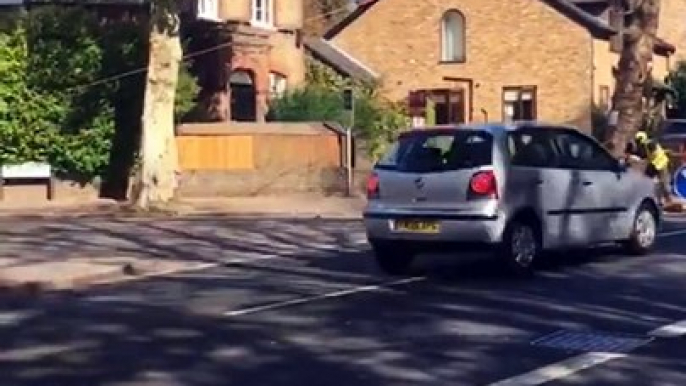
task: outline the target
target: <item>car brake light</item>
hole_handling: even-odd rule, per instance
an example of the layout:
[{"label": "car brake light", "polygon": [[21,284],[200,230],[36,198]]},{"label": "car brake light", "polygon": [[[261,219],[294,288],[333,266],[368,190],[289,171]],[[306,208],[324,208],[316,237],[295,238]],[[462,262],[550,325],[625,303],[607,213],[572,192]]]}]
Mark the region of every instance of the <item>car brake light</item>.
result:
[{"label": "car brake light", "polygon": [[367,180],[366,188],[367,198],[369,199],[378,198],[379,194],[380,187],[378,174],[374,173],[371,173],[373,174],[370,174]]},{"label": "car brake light", "polygon": [[497,198],[497,184],[496,177],[493,171],[481,171],[474,174],[471,179],[469,185],[469,196],[472,198]]}]

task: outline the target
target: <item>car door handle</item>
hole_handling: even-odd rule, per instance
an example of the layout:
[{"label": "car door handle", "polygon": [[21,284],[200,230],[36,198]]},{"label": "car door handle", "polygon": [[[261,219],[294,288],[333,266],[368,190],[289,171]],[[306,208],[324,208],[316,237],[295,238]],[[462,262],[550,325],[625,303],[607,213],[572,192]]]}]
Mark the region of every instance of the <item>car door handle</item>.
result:
[{"label": "car door handle", "polygon": [[582,185],[585,186],[589,186],[593,184],[591,181],[582,181]]}]

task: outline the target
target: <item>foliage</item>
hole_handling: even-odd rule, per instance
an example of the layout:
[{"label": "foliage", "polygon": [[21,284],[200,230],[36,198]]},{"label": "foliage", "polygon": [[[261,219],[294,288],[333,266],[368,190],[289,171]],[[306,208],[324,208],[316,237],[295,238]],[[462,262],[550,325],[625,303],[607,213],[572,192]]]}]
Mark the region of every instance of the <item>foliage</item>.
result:
[{"label": "foliage", "polygon": [[343,89],[349,87],[353,89],[354,99],[354,119],[353,130],[357,138],[365,141],[371,156],[376,158],[382,153],[387,143],[391,141],[399,131],[407,127],[409,122],[401,105],[392,103],[379,97],[376,84],[355,81],[342,77],[329,68],[315,62],[309,62],[305,86],[288,92],[279,99],[272,101],[270,108],[270,119],[285,121],[330,121],[337,122],[346,127],[350,125],[350,114],[344,109],[342,94]]},{"label": "foliage", "polygon": [[358,80],[343,76],[339,74],[331,68],[313,59],[308,59],[306,63],[306,83],[309,85],[316,85],[325,89],[335,91],[339,91],[345,88],[352,88],[361,93],[368,94],[375,97],[380,86],[379,82],[374,82]]},{"label": "foliage", "polygon": [[25,31],[20,28],[0,35],[0,87],[0,151],[0,164],[27,161],[41,161],[48,158],[50,144],[59,140],[59,135],[58,127],[53,123],[64,117],[66,112],[66,107],[60,100],[49,95],[42,95],[29,87],[26,81],[26,74],[28,70],[28,44]]},{"label": "foliage", "polygon": [[306,35],[316,36],[320,36],[334,25],[347,16],[352,9],[351,4],[349,0],[304,0],[303,4],[305,19],[304,31]]},{"label": "foliage", "polygon": [[686,118],[686,61],[679,61],[667,77],[665,83],[674,90],[676,94],[674,99],[672,107],[676,116],[680,118]]},{"label": "foliage", "polygon": [[0,31],[5,32],[10,32],[18,26],[17,22],[23,18],[25,14],[25,9],[21,6],[6,6],[6,5],[2,7],[2,12],[0,12]]},{"label": "foliage", "polygon": [[196,98],[200,90],[196,77],[191,74],[190,67],[187,63],[182,62],[180,66],[175,101],[175,113],[177,120],[179,120],[194,109],[197,103]]},{"label": "foliage", "polygon": [[[31,53],[28,59],[27,86],[43,98],[58,100],[63,115],[52,120],[51,124],[57,129],[56,138],[43,146],[46,157],[41,161],[48,161],[59,171],[83,180],[101,174],[109,159],[109,143],[114,132],[114,102],[111,98],[117,86],[113,84],[96,82],[102,75],[107,64],[104,60],[105,50],[99,30],[99,21],[94,15],[77,8],[40,7],[31,12],[26,20],[27,38]],[[43,128],[36,126],[34,130],[25,132],[26,136],[43,136]],[[19,153],[13,162],[22,162]],[[82,85],[94,84],[88,87]]]},{"label": "foliage", "polygon": [[[135,20],[104,22],[91,12],[79,7],[54,7],[42,6],[34,9],[16,24],[14,29],[9,28],[0,33],[0,137],[4,138],[0,145],[0,163],[19,163],[29,161],[48,161],[61,173],[86,181],[102,175],[111,159],[110,152],[115,131],[125,130],[125,141],[136,142],[139,131],[144,85],[144,70],[147,60],[147,41],[146,26]],[[177,116],[191,109],[197,90],[197,85],[184,66],[176,99]],[[127,72],[131,75],[117,78],[120,74]]]},{"label": "foliage", "polygon": [[287,92],[279,99],[272,101],[269,114],[271,119],[282,121],[338,121],[343,119],[342,99],[341,96],[331,90],[316,86],[309,86],[292,90]]},{"label": "foliage", "polygon": [[609,123],[607,111],[599,106],[594,104],[592,107],[591,116],[592,129],[592,133],[593,137],[602,143],[606,139]]}]

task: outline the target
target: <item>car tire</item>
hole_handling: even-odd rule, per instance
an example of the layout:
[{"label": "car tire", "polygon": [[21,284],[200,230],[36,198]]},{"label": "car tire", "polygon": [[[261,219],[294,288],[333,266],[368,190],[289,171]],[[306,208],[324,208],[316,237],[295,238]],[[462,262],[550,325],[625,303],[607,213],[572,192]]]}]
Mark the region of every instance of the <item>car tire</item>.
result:
[{"label": "car tire", "polygon": [[654,246],[657,238],[658,226],[658,221],[655,209],[650,204],[643,203],[639,207],[635,214],[629,239],[623,242],[624,249],[628,254],[640,256],[650,253]]},{"label": "car tire", "polygon": [[409,274],[411,266],[415,257],[415,252],[406,247],[394,246],[390,243],[384,242],[371,242],[376,262],[379,268],[384,272],[391,275],[405,275]]},{"label": "car tire", "polygon": [[504,263],[508,271],[516,277],[527,278],[532,277],[535,271],[534,266],[541,254],[542,248],[540,229],[531,221],[514,220],[505,227],[502,239],[497,251],[498,258]]}]

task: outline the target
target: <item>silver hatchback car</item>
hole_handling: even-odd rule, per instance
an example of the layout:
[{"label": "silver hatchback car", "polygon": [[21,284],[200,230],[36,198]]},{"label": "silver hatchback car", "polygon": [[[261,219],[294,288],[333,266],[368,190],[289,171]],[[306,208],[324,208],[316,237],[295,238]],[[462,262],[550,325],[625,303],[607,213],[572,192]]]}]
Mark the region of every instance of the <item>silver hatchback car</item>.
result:
[{"label": "silver hatchback car", "polygon": [[627,168],[615,159],[595,140],[572,127],[531,122],[514,124],[490,124],[413,129],[403,133],[389,151],[376,165],[367,182],[367,203],[364,213],[366,232],[379,266],[390,274],[405,274],[417,254],[433,251],[462,251],[484,248],[495,253],[516,275],[532,274],[534,261],[546,250],[583,247],[610,242],[619,242],[632,253],[645,254],[653,247],[662,216],[653,181],[636,171]]}]

